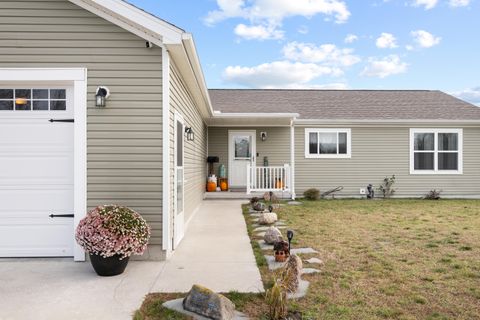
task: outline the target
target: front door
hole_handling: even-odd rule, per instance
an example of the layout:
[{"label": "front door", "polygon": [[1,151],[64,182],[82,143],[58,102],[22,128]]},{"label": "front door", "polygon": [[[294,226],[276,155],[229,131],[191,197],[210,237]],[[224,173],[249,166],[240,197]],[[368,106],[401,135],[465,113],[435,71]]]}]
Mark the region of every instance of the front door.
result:
[{"label": "front door", "polygon": [[184,234],[184,146],[185,126],[184,121],[180,114],[177,113],[175,117],[175,150],[174,159],[175,163],[174,192],[174,234],[173,249],[175,249],[183,238]]},{"label": "front door", "polygon": [[231,187],[246,187],[247,183],[247,164],[253,165],[255,164],[256,148],[256,133],[255,129],[250,131],[229,131],[229,178]]}]

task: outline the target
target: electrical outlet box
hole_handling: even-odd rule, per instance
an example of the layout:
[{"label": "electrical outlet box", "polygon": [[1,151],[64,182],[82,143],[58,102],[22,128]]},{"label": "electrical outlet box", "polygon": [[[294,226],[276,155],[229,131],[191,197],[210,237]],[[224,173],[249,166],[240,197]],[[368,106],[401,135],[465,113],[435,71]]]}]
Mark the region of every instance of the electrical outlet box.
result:
[{"label": "electrical outlet box", "polygon": [[366,189],[364,188],[360,188],[359,192],[361,195],[365,195],[366,193]]}]

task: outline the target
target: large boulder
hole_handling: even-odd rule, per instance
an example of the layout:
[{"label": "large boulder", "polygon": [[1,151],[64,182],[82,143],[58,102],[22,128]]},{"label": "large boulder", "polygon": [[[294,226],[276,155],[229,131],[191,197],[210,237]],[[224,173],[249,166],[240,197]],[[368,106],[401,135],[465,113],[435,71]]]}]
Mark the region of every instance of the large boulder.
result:
[{"label": "large boulder", "polygon": [[272,245],[273,244],[279,241],[283,240],[282,234],[278,228],[271,226],[273,227],[271,227],[265,231],[264,239],[265,243]]},{"label": "large boulder", "polygon": [[264,212],[259,218],[259,219],[258,223],[262,225],[267,225],[275,223],[278,219],[277,214],[272,212]]},{"label": "large boulder", "polygon": [[234,319],[235,313],[235,306],[229,299],[206,288],[195,284],[183,301],[183,308],[191,312],[216,320],[230,320]]},{"label": "large boulder", "polygon": [[288,258],[287,262],[282,271],[282,280],[289,293],[297,292],[300,283],[303,265],[302,260],[297,255],[293,254]]}]

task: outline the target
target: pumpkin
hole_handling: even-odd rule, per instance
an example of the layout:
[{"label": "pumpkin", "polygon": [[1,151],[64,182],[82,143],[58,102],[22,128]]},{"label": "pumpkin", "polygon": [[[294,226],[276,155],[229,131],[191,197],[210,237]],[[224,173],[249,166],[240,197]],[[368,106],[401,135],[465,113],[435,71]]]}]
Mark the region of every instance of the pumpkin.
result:
[{"label": "pumpkin", "polygon": [[210,192],[214,192],[216,191],[216,187],[217,187],[216,183],[212,181],[209,181],[207,184],[207,191]]},{"label": "pumpkin", "polygon": [[222,191],[227,191],[228,189],[228,184],[226,180],[222,180],[220,183],[221,192]]},{"label": "pumpkin", "polygon": [[276,179],[275,188],[278,189],[282,189],[284,188],[284,184],[282,180],[280,179]]}]

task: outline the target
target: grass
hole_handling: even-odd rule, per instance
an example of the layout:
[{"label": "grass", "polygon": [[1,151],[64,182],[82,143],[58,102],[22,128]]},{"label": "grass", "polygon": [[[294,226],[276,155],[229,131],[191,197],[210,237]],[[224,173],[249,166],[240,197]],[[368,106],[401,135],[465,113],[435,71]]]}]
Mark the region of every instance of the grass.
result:
[{"label": "grass", "polygon": [[[441,200],[437,201],[392,199],[383,201],[351,200],[334,200],[304,201],[302,206],[284,206],[279,214],[295,232],[294,247],[313,247],[321,253],[314,255],[303,255],[304,260],[316,256],[324,261],[321,273],[302,276],[311,282],[309,293],[304,299],[290,302],[290,310],[301,312],[304,319],[480,319],[480,201],[470,200]],[[267,319],[263,295],[228,293],[228,297],[232,299],[241,311],[245,312],[253,319]],[[166,295],[148,296],[136,319],[186,319],[163,314],[155,318],[149,312],[170,296]],[[245,215],[255,254],[266,288],[271,286],[271,275],[253,234],[251,216]],[[306,263],[304,267],[317,267]]]}]

